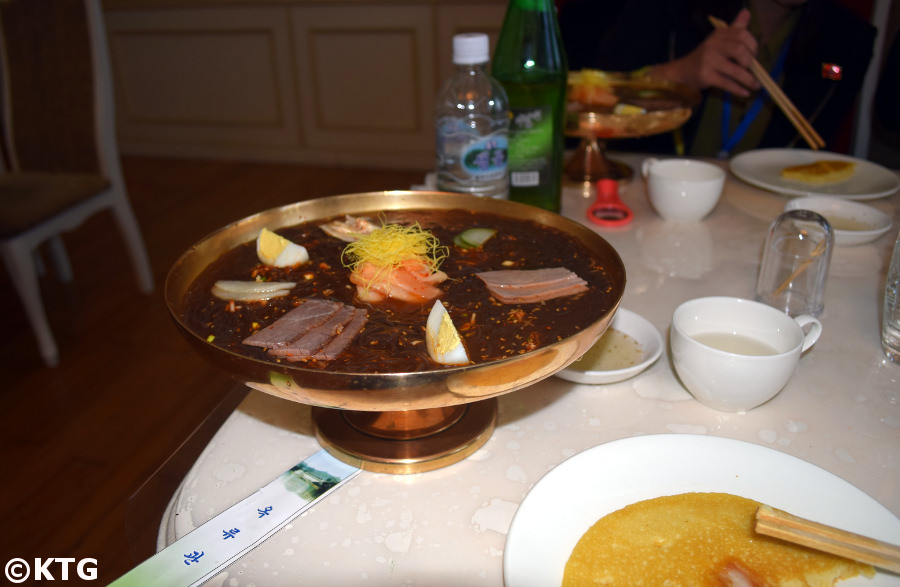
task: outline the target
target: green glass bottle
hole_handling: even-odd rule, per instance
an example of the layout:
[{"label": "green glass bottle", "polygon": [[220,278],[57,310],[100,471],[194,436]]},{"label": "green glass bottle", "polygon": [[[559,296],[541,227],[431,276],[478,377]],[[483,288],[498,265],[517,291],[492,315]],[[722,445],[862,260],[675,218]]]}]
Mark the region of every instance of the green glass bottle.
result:
[{"label": "green glass bottle", "polygon": [[510,181],[510,199],[556,212],[560,212],[560,202],[564,148],[564,122],[567,81],[567,62],[561,39],[553,0],[510,0],[492,60],[492,76],[501,83],[507,94],[511,112],[511,123],[509,131],[508,166]]}]

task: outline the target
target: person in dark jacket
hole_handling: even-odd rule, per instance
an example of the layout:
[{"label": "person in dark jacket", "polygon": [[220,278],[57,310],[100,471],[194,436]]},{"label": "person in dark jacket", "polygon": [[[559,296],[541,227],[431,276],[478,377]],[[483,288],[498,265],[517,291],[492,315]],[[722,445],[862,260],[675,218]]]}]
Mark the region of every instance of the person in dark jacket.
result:
[{"label": "person in dark jacket", "polygon": [[900,33],[892,40],[887,53],[879,79],[874,100],[874,106],[876,117],[885,129],[895,132],[900,132]]},{"label": "person in dark jacket", "polygon": [[[649,66],[650,75],[690,85],[703,92],[703,101],[683,129],[684,152],[690,155],[727,157],[753,148],[807,146],[800,135],[747,69],[754,58],[775,78],[785,93],[829,145],[835,140],[859,93],[872,55],[876,29],[834,0],[628,0],[587,61],[592,68],[610,71],[632,71]],[[610,147],[665,153],[678,149],[671,134],[614,143]],[[709,20],[710,15],[731,24],[727,29],[715,30]]]}]

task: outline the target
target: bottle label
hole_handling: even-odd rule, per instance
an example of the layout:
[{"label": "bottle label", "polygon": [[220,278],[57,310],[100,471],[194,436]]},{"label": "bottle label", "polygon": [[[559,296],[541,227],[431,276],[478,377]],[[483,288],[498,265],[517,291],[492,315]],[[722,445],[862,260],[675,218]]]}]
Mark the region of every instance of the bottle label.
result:
[{"label": "bottle label", "polygon": [[509,133],[509,171],[511,187],[534,187],[544,185],[550,182],[553,150],[553,125],[552,106],[544,106],[512,109],[512,118]]},{"label": "bottle label", "polygon": [[505,129],[483,136],[469,128],[463,120],[449,118],[440,120],[438,126],[438,169],[452,175],[456,183],[467,184],[505,180],[507,172],[508,144],[507,133]]},{"label": "bottle label", "polygon": [[496,133],[482,139],[471,142],[464,148],[462,156],[462,165],[469,175],[483,181],[501,178],[507,173],[508,146],[506,133]]}]

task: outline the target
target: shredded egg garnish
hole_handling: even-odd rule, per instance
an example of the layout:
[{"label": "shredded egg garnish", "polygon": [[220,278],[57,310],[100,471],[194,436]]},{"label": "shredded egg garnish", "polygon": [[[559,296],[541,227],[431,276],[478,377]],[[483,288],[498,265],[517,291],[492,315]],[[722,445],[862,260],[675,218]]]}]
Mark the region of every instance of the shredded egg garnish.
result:
[{"label": "shredded egg garnish", "polygon": [[415,223],[410,226],[394,224],[386,224],[363,236],[357,241],[349,243],[342,252],[342,263],[353,272],[363,264],[370,263],[378,269],[379,277],[409,260],[420,260],[432,271],[436,271],[448,254],[447,247],[442,246],[435,236]]},{"label": "shredded egg garnish", "polygon": [[270,230],[264,228],[260,231],[257,241],[257,253],[259,260],[267,265],[279,267],[288,267],[307,262],[309,258],[306,248],[287,239]]},{"label": "shredded egg garnish", "polygon": [[432,359],[441,364],[454,365],[468,364],[469,360],[461,339],[448,312],[440,300],[436,300],[426,322],[426,344],[427,350]]}]

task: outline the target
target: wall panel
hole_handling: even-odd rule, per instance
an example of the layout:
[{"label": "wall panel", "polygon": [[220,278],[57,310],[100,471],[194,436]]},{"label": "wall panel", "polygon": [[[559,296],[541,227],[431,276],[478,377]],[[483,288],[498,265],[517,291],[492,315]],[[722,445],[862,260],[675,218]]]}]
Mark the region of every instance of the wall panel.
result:
[{"label": "wall panel", "polygon": [[218,146],[225,149],[229,145],[275,147],[297,147],[300,140],[296,102],[291,75],[289,33],[284,8],[144,11],[131,13],[113,12],[107,17],[116,94],[118,131],[123,145],[145,142]]},{"label": "wall panel", "polygon": [[402,0],[390,3],[373,0],[361,3],[288,0],[273,2],[234,0],[219,6],[206,2],[169,0],[163,4],[108,2],[106,17],[114,75],[120,148],[128,154],[222,158],[431,169],[434,157],[433,107],[437,90],[452,71],[452,35],[470,31],[488,32],[495,44],[505,10],[506,0],[486,0],[475,4],[460,0]]}]

